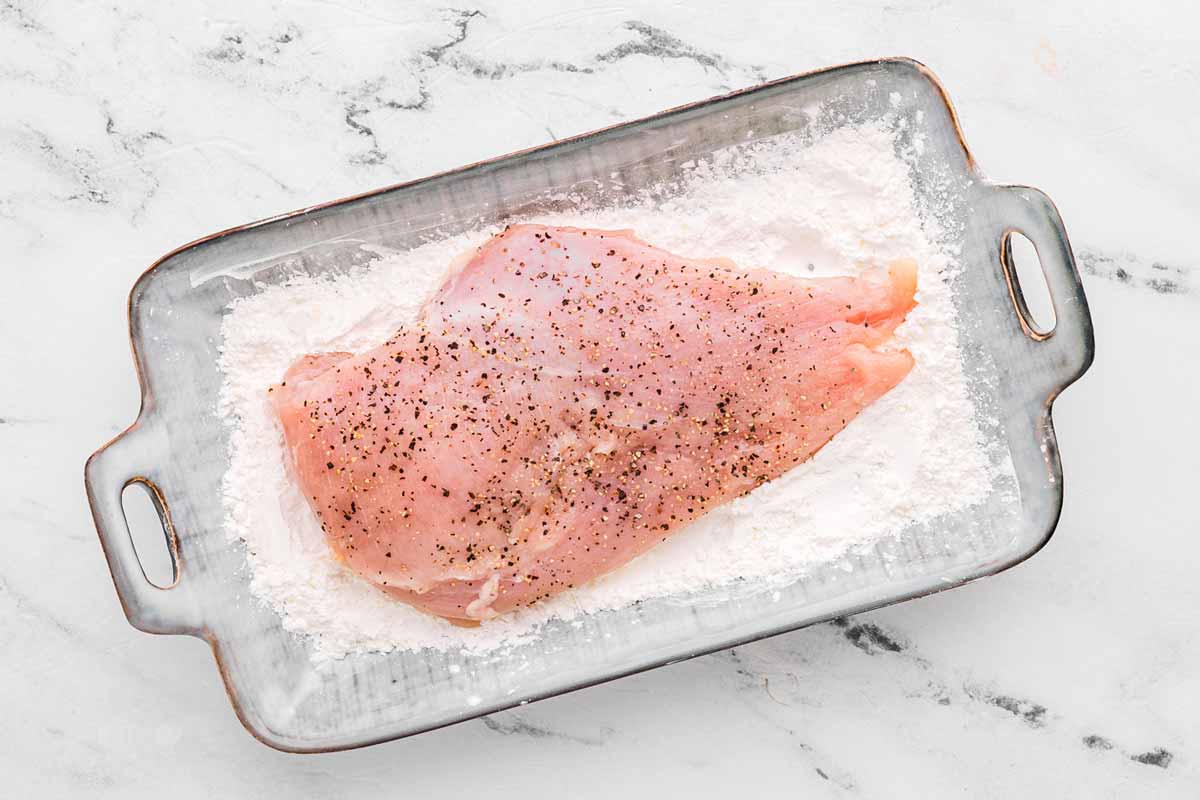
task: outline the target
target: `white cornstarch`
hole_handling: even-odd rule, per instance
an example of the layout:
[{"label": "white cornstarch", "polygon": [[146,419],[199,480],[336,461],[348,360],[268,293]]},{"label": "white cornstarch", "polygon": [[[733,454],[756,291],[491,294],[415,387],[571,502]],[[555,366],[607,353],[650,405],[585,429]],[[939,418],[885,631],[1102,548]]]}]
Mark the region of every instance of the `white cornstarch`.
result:
[{"label": "white cornstarch", "polygon": [[267,402],[267,388],[305,353],[368,350],[411,321],[453,260],[500,230],[485,229],[381,257],[352,273],[336,277],[297,276],[234,302],[223,323],[221,412],[232,429],[224,495],[228,533],[246,543],[253,594],[280,614],[285,629],[310,636],[316,659],[357,652],[460,647],[481,652],[538,636],[541,623],[710,587],[783,586],[823,563],[872,546],[912,525],[983,502],[1000,476],[987,455],[962,367],[948,275],[959,267],[940,243],[936,219],[916,207],[908,165],[888,128],[869,126],[837,129],[811,142],[785,136],[734,148],[689,166],[684,184],[664,199],[652,191],[621,207],[590,208],[523,221],[596,228],[632,229],[640,239],[682,257],[728,257],[742,267],[761,266],[802,276],[851,275],[906,257],[918,262],[918,304],[896,332],[893,347],[909,349],[917,363],[904,381],[868,408],[810,460],[739,499],[719,507],[652,550],[614,572],[579,588],[473,628],[460,628],[390,598],[334,559],[316,517],[287,471],[282,430]]}]

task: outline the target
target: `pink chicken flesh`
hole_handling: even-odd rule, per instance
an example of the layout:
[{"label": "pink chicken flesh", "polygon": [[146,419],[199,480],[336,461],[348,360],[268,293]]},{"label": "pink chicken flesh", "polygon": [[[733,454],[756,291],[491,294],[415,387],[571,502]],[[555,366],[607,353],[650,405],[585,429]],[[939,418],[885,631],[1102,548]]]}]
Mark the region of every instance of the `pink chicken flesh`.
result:
[{"label": "pink chicken flesh", "polygon": [[683,259],[640,241],[630,232],[517,224],[488,241],[427,300],[416,321],[368,352],[315,354],[300,359],[270,392],[286,438],[292,469],[336,554],[364,578],[419,609],[468,625],[573,588],[627,563],[707,511],[756,488],[808,459],[866,407],[901,381],[914,364],[906,350],[878,351],[915,304],[916,266],[905,261],[863,278],[802,279],[763,269],[740,270],[727,263]]}]

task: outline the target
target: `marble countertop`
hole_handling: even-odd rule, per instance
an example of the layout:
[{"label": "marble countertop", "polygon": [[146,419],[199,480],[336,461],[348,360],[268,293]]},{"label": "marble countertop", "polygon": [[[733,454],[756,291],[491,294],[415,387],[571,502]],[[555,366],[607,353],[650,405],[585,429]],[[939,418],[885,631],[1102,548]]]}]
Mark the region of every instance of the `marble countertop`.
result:
[{"label": "marble countertop", "polygon": [[[347,797],[469,795],[586,797],[784,793],[809,797],[1194,797],[1200,781],[1200,637],[1196,637],[1198,526],[1189,499],[1200,478],[1196,321],[1200,316],[1200,172],[1195,11],[1183,3],[1143,4],[1113,12],[1088,2],[975,4],[971,10],[944,2],[824,3],[482,2],[447,9],[436,3],[335,2],[59,4],[0,1],[0,249],[6,284],[0,321],[0,673],[0,776],[17,797]],[[126,625],[96,539],[81,483],[84,458],[136,417],[139,395],[126,337],[125,297],[136,276],[160,254],[208,232],[566,136],[787,74],[880,55],[908,55],[928,63],[947,85],[975,155],[993,179],[1038,185],[1059,203],[1084,274],[1098,337],[1095,367],[1054,406],[1067,483],[1064,517],[1050,545],[1023,566],[958,590],[783,636],[391,744],[340,754],[301,757],[272,752],[246,736],[231,711],[206,644],[189,638],[147,636]]]}]

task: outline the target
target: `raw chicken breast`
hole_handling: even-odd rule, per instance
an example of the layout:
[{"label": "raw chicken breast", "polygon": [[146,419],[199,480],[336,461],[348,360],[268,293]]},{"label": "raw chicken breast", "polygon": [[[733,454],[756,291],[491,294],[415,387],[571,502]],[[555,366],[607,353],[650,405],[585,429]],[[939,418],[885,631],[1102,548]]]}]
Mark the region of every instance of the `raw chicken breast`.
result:
[{"label": "raw chicken breast", "polygon": [[358,573],[406,603],[452,620],[479,621],[580,585],[628,562],[709,510],[784,473],[812,456],[863,409],[906,377],[914,361],[905,350],[879,351],[914,304],[916,266],[904,261],[864,278],[799,279],[768,270],[742,270],[725,263],[680,258],[620,232],[518,224],[489,240],[426,301],[418,320],[369,352],[323,354],[302,358],[271,392],[289,450],[291,465],[334,551]]}]

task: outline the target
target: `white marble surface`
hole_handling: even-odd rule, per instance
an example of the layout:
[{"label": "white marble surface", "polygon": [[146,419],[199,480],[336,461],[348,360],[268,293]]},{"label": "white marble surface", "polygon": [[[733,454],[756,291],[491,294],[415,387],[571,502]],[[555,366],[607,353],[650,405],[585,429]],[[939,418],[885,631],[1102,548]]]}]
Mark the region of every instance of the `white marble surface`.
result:
[{"label": "white marble surface", "polygon": [[[1196,319],[1200,318],[1200,187],[1197,16],[1189,4],[1141,3],[1116,13],[1091,4],[895,2],[801,3],[768,2],[466,3],[454,11],[430,3],[294,2],[64,3],[0,0],[0,476],[0,794],[15,797],[302,797],[435,796],[450,787],[463,796],[639,797],[679,792],[827,797],[1195,797],[1200,780],[1199,526],[1191,503],[1200,474]],[[268,750],[244,734],[229,707],[206,645],[193,639],[145,636],[125,624],[93,530],[80,479],[85,456],[135,418],[138,399],[125,330],[125,296],[135,277],[161,252],[220,228],[532,145],[797,71],[890,53],[925,60],[947,84],[975,154],[993,178],[1039,185],[1058,202],[1075,244],[1096,322],[1097,363],[1055,406],[1068,494],[1058,535],[1027,565],[956,591],[755,644],[393,744],[327,756],[288,756]]]}]

